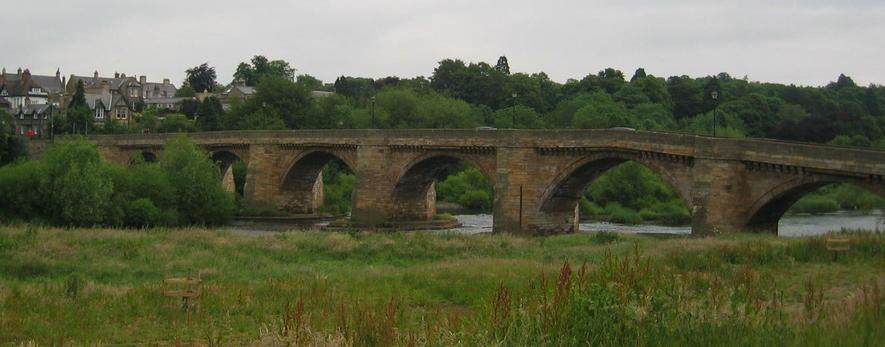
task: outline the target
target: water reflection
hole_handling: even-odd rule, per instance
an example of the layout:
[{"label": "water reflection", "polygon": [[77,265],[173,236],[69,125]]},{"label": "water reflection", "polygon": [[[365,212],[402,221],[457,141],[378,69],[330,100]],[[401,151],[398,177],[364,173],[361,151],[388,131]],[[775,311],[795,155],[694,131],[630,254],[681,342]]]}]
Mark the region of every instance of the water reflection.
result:
[{"label": "water reflection", "polygon": [[[880,230],[885,231],[885,221],[883,221],[883,211],[877,210],[870,213],[862,213],[846,211],[821,215],[793,215],[783,217],[779,223],[779,236],[788,237],[821,235],[826,233],[845,229],[852,230]],[[586,222],[580,224],[580,231],[586,232],[611,231],[629,233],[679,234],[690,234],[690,226],[675,227],[656,225],[626,225],[614,223],[598,222]],[[492,216],[488,214],[479,214],[477,215],[459,215],[455,216],[462,224],[461,228],[450,230],[445,232],[469,234],[492,232]]]}]

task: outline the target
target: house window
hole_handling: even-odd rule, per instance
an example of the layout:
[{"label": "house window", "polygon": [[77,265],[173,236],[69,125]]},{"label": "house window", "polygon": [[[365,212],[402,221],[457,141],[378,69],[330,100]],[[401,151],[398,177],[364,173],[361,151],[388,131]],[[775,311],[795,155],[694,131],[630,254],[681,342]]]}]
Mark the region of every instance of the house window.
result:
[{"label": "house window", "polygon": [[116,118],[119,119],[126,119],[127,117],[127,109],[123,108],[119,108],[121,109],[117,109],[117,113]]},{"label": "house window", "polygon": [[33,114],[33,119],[37,120],[38,118],[38,114],[36,113]]}]

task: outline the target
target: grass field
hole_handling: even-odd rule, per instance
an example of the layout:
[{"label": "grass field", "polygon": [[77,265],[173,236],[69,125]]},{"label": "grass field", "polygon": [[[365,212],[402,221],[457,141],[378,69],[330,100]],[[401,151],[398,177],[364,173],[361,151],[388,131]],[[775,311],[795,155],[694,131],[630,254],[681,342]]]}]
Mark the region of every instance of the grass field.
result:
[{"label": "grass field", "polygon": [[[834,262],[822,238],[781,239],[763,235],[731,235],[705,239],[652,237],[601,233],[529,238],[504,235],[459,235],[420,233],[357,233],[295,232],[255,235],[200,229],[159,229],[142,231],[102,229],[56,229],[26,226],[0,226],[0,342],[7,344],[34,342],[42,345],[147,344],[172,345],[588,345],[876,345],[885,340],[885,235],[851,234],[852,250]],[[161,296],[161,281],[165,276],[199,275],[205,283],[205,292],[195,308],[183,311],[177,301]]]}]

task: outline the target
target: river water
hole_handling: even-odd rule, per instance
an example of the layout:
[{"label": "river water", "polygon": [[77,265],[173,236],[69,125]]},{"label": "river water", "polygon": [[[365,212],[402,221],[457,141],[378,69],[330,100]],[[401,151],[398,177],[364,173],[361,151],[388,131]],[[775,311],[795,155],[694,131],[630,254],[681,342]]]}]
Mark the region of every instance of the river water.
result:
[{"label": "river water", "polygon": [[[869,213],[861,213],[845,211],[820,215],[791,215],[783,217],[779,223],[779,236],[786,237],[808,236],[819,235],[842,230],[880,230],[885,231],[885,221],[881,220],[885,217],[882,210],[876,210]],[[673,234],[690,234],[690,226],[679,226],[675,227],[649,224],[637,225],[627,225],[614,223],[585,221],[580,224],[580,232],[587,232],[610,231],[628,233]],[[492,231],[492,216],[488,214],[479,214],[475,215],[459,215],[455,216],[462,224],[461,228],[454,229],[448,231],[457,233],[472,234]]]}]

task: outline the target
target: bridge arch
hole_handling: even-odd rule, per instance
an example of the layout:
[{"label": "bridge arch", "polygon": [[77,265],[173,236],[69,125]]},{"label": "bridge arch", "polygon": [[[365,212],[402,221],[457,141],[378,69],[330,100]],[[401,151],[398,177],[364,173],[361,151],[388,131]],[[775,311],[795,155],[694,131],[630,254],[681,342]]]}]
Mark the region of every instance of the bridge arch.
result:
[{"label": "bridge arch", "polygon": [[691,206],[691,182],[689,178],[680,176],[678,172],[674,172],[674,167],[688,168],[685,163],[671,162],[664,162],[644,158],[636,152],[605,151],[592,153],[574,160],[565,166],[546,186],[541,195],[539,211],[542,215],[546,215],[548,220],[558,221],[559,226],[554,226],[555,230],[549,230],[545,232],[574,232],[578,230],[579,217],[578,212],[579,202],[585,190],[602,175],[619,165],[629,162],[633,162],[649,169],[660,177],[676,194],[679,199],[686,207]]},{"label": "bridge arch", "polygon": [[320,150],[310,150],[299,154],[291,160],[287,170],[279,183],[280,191],[280,197],[279,206],[289,212],[300,214],[318,214],[324,200],[323,191],[324,190],[322,173],[325,166],[331,162],[339,162],[352,172],[354,167],[353,162],[346,156],[337,154],[332,151]]},{"label": "bridge arch", "polygon": [[211,158],[213,162],[215,162],[219,169],[222,180],[222,184],[225,190],[231,192],[238,192],[236,179],[234,173],[234,163],[244,160],[238,154],[233,151],[224,149],[216,150],[211,152]]},{"label": "bridge arch", "polygon": [[401,168],[396,176],[391,198],[393,205],[393,221],[413,221],[432,220],[436,212],[436,194],[434,182],[440,179],[461,163],[465,163],[478,169],[494,188],[494,181],[493,168],[489,162],[472,155],[463,155],[459,153],[435,152],[429,152],[417,156]]},{"label": "bridge arch", "polygon": [[142,151],[137,151],[132,154],[129,161],[129,165],[137,164],[138,162],[153,163],[158,161],[158,155],[154,152],[150,150],[140,150]]},{"label": "bridge arch", "polygon": [[885,186],[870,184],[851,179],[811,175],[809,176],[800,176],[791,178],[773,187],[757,198],[748,210],[748,219],[745,226],[746,231],[773,233],[777,235],[779,221],[790,209],[794,204],[804,197],[826,186],[837,184],[849,184],[860,188],[872,193],[885,197]]}]

